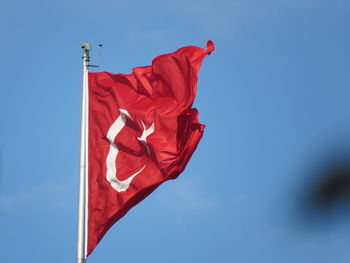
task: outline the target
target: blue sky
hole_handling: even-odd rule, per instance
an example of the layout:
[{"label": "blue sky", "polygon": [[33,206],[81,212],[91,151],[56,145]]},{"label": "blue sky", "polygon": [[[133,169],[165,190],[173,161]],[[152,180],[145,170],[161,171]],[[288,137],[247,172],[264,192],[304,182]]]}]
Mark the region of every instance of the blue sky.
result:
[{"label": "blue sky", "polygon": [[[145,262],[160,263],[195,262],[283,263],[306,262],[350,262],[350,207],[343,204],[319,214],[299,209],[307,200],[300,198],[311,192],[318,175],[316,171],[336,153],[345,158],[350,150],[350,112],[349,108],[350,86],[350,1],[303,0],[169,1],[67,1],[21,0],[3,2],[0,11],[1,84],[0,110],[0,262],[74,262],[75,258],[82,70],[80,45],[84,40],[92,43],[92,63],[101,63],[101,70],[128,73],[132,67],[149,65],[153,57],[187,45],[205,46],[207,39],[213,39],[217,49],[205,59],[200,73],[195,106],[200,110],[200,121],[207,125],[203,139],[184,173],[177,180],[166,183],[131,211],[110,230],[87,262]],[[99,58],[98,43],[104,44]]]}]

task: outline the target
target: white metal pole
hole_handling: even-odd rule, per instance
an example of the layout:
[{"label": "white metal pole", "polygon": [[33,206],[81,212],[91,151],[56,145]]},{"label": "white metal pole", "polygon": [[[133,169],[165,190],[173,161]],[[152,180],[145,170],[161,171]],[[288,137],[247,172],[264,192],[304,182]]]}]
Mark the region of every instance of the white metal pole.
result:
[{"label": "white metal pole", "polygon": [[81,138],[80,161],[80,171],[79,192],[78,215],[77,247],[77,263],[86,263],[86,258],[87,226],[87,215],[86,217],[87,209],[87,154],[88,124],[88,71],[90,43],[85,42],[81,45],[84,51],[83,56],[83,77],[82,100],[82,108],[81,131]]}]

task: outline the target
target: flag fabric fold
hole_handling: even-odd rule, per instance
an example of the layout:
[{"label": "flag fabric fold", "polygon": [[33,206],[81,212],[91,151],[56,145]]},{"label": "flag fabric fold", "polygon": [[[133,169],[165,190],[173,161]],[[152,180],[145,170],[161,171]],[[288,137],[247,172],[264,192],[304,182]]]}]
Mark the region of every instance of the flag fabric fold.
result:
[{"label": "flag fabric fold", "polygon": [[105,72],[89,73],[88,169],[87,244],[87,257],[91,253],[108,229],[134,206],[145,198],[164,181],[177,178],[184,169],[202,137],[205,126],[198,121],[198,109],[191,108],[196,94],[198,74],[203,59],[215,49],[212,41],[208,41],[206,49],[193,46],[183,47],[172,53],[159,56],[152,61],[152,65],[134,68],[131,74],[116,74]]}]

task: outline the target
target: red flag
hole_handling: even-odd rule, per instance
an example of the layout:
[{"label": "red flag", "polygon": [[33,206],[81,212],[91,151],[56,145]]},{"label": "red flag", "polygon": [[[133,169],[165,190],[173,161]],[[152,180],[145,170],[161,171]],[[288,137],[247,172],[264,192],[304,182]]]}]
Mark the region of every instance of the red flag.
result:
[{"label": "red flag", "polygon": [[175,179],[184,169],[201,138],[205,126],[198,121],[198,110],[192,107],[196,93],[198,73],[202,62],[205,56],[215,50],[212,41],[208,41],[207,45],[208,49],[191,46],[181,48],[173,53],[162,55],[155,58],[150,66],[134,68],[132,74],[114,74],[105,72],[89,73],[89,126],[88,149],[88,222],[87,255],[91,253],[108,229],[134,206],[145,198],[163,182],[170,179]]}]

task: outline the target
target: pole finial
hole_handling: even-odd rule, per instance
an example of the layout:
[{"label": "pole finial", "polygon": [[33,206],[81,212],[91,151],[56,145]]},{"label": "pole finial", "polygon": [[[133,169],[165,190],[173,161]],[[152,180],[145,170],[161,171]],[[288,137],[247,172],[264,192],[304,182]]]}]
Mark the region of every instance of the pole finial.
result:
[{"label": "pole finial", "polygon": [[88,67],[89,62],[90,58],[89,53],[91,46],[89,42],[86,41],[82,43],[83,53],[83,57],[82,57],[86,65],[84,66]]},{"label": "pole finial", "polygon": [[84,50],[85,51],[89,51],[90,49],[90,43],[85,41],[85,42],[82,43],[82,47]]}]

